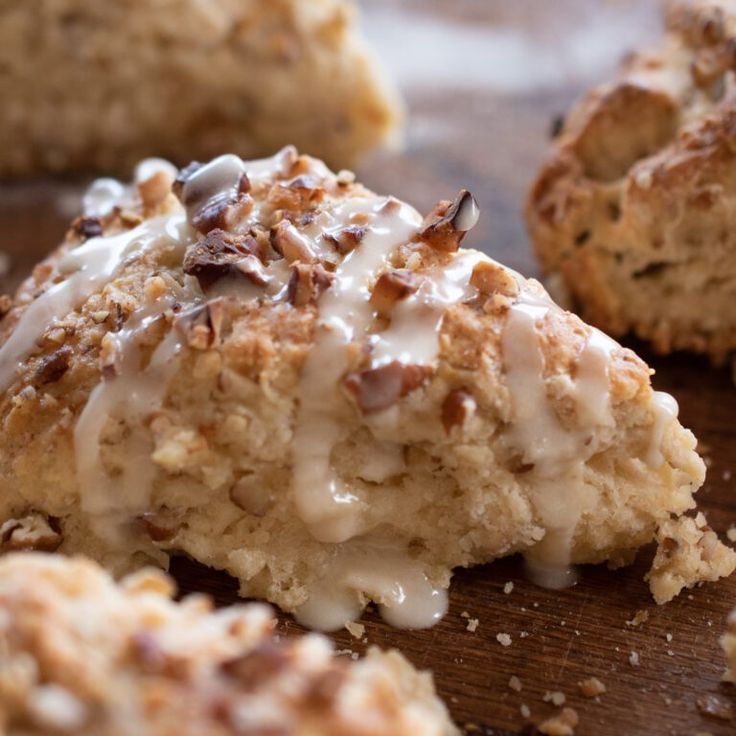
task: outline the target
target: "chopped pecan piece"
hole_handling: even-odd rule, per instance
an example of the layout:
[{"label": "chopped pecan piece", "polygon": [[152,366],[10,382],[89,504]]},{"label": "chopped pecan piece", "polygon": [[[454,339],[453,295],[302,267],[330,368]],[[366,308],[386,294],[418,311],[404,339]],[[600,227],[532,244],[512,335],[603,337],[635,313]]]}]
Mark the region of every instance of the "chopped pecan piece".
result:
[{"label": "chopped pecan piece", "polygon": [[42,384],[52,383],[58,381],[67,371],[70,365],[73,352],[72,347],[65,345],[49,355],[44,357],[36,371],[35,377],[38,382]]},{"label": "chopped pecan piece", "polygon": [[4,551],[43,551],[50,552],[54,551],[60,546],[62,539],[61,531],[57,519],[33,512],[19,519],[11,519],[3,523],[0,527],[0,548]]},{"label": "chopped pecan piece", "polygon": [[420,281],[415,275],[408,271],[392,270],[381,273],[374,286],[370,299],[370,303],[379,315],[386,317],[390,316],[392,309],[397,302],[405,299],[419,289]]},{"label": "chopped pecan piece", "polygon": [[420,386],[429,376],[432,372],[432,368],[428,366],[406,364],[396,360],[377,368],[348,374],[344,380],[344,384],[356,400],[362,412],[368,414],[378,412],[388,408],[395,404],[399,399]]},{"label": "chopped pecan piece", "polygon": [[238,681],[239,686],[246,691],[253,691],[270,679],[276,676],[289,667],[289,656],[288,651],[274,643],[269,642],[258,646],[248,653],[221,663],[220,668],[223,673]]},{"label": "chopped pecan piece", "polygon": [[441,417],[444,428],[448,434],[454,426],[462,426],[468,418],[474,412],[476,405],[474,398],[466,389],[457,389],[450,392],[445,399],[442,405]]},{"label": "chopped pecan piece", "polygon": [[345,255],[355,249],[367,232],[367,227],[359,225],[350,225],[334,233],[327,233],[322,236],[324,240],[329,241],[340,254]]},{"label": "chopped pecan piece", "polygon": [[268,201],[274,207],[291,211],[303,210],[312,207],[322,201],[325,193],[321,183],[314,177],[307,175],[301,175],[287,182],[281,182],[274,184],[268,195]]},{"label": "chopped pecan piece", "polygon": [[237,235],[228,233],[220,229],[214,229],[202,239],[188,248],[184,258],[184,272],[197,278],[203,290],[207,290],[218,280],[227,276],[236,275],[246,276],[255,284],[263,286],[269,281],[261,262],[258,257],[259,245],[255,238],[249,235]]},{"label": "chopped pecan piece", "polygon": [[171,191],[172,185],[170,175],[163,171],[159,170],[143,181],[138,182],[137,187],[145,212],[149,213],[153,212],[162,205]]},{"label": "chopped pecan piece", "polygon": [[439,202],[425,220],[419,234],[419,238],[435,249],[444,252],[455,252],[466,233],[475,226],[479,217],[479,211],[477,203],[471,193],[466,190],[461,190],[453,202],[445,201]]},{"label": "chopped pecan piece", "polygon": [[229,229],[237,219],[244,217],[252,210],[254,203],[251,197],[246,194],[232,195],[228,192],[209,199],[206,204],[195,212],[191,217],[191,224],[194,229],[203,234],[207,234],[216,229]]},{"label": "chopped pecan piece", "polygon": [[172,191],[185,206],[188,203],[183,200],[184,192],[184,188],[186,183],[198,170],[202,168],[203,164],[197,161],[193,161],[185,167],[180,170],[178,175],[172,185]]},{"label": "chopped pecan piece", "polygon": [[271,241],[272,247],[290,263],[298,261],[302,263],[314,263],[316,259],[315,255],[309,243],[289,221],[285,219],[279,222],[272,230],[271,235]]},{"label": "chopped pecan piece", "polygon": [[288,300],[291,304],[297,307],[316,302],[324,291],[329,287],[334,279],[334,275],[325,270],[320,264],[308,264],[296,263],[293,267],[287,290]]},{"label": "chopped pecan piece", "polygon": [[519,292],[519,287],[517,281],[509,270],[494,262],[484,260],[477,263],[474,267],[470,279],[470,284],[477,289],[484,296],[490,296],[495,293],[499,293],[511,297],[516,297]]},{"label": "chopped pecan piece", "polygon": [[165,542],[173,539],[182,527],[182,522],[164,508],[162,510],[154,512],[146,512],[137,517],[136,519],[140,526],[153,542]]},{"label": "chopped pecan piece", "polygon": [[83,240],[101,236],[103,233],[103,228],[102,221],[96,217],[83,216],[75,219],[72,225],[72,231]]},{"label": "chopped pecan piece", "polygon": [[223,326],[224,314],[223,299],[214,299],[198,305],[176,316],[175,325],[187,340],[187,344],[194,349],[204,350],[219,342]]}]

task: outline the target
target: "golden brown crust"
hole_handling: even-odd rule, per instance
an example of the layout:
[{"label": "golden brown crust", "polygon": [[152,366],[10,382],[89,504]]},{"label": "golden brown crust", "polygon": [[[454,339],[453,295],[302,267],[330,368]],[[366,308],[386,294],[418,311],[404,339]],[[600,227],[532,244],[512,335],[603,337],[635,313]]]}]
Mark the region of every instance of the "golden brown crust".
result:
[{"label": "golden brown crust", "polygon": [[317,733],[327,736],[450,736],[457,732],[435,694],[430,675],[419,673],[397,652],[382,653],[373,647],[365,658],[355,662],[335,656],[330,642],[316,635],[286,639],[274,637],[275,620],[268,609],[255,603],[216,611],[207,597],[197,595],[173,602],[174,583],[156,570],[141,571],[117,584],[94,563],[78,558],[71,559],[34,553],[10,555],[0,560],[0,652],[0,728],[6,736],[40,736],[44,734],[170,736],[175,734],[225,736],[236,734],[306,736]]},{"label": "golden brown crust", "polygon": [[736,14],[728,3],[710,0],[675,4],[670,9],[666,36],[658,48],[630,55],[616,81],[589,92],[571,111],[548,159],[530,190],[526,217],[541,265],[548,273],[560,273],[585,318],[616,336],[632,331],[662,353],[683,349],[707,353],[718,363],[736,346],[736,318],[728,307],[736,289],[736,241],[731,224],[736,206],[736,180],[734,176],[736,125],[736,83],[732,50],[736,33]]}]

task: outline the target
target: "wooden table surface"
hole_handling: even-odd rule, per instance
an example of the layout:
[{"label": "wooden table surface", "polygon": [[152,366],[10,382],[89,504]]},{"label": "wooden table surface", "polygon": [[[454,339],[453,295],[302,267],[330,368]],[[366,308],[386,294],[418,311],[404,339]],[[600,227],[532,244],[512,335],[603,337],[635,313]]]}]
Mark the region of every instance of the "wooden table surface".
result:
[{"label": "wooden table surface", "polygon": [[[736,578],[687,592],[666,606],[656,607],[642,578],[652,551],[643,551],[634,567],[612,573],[601,567],[584,568],[577,586],[557,593],[540,589],[525,580],[519,559],[512,558],[454,575],[448,615],[433,630],[413,632],[392,631],[372,613],[365,616],[367,643],[400,648],[417,666],[434,670],[438,689],[458,723],[470,733],[523,733],[559,709],[542,699],[547,691],[561,691],[580,716],[579,735],[734,734],[736,723],[705,712],[709,696],[713,711],[736,710],[736,689],[720,682],[724,664],[718,641],[729,610],[736,605]],[[545,151],[550,121],[586,86],[605,77],[626,48],[659,32],[654,0],[520,0],[512,3],[504,0],[363,0],[366,28],[404,89],[410,112],[404,151],[375,156],[358,170],[370,187],[406,198],[424,210],[440,197],[451,197],[461,186],[471,189],[482,207],[482,220],[466,241],[529,275],[537,274],[520,215],[525,190]],[[656,369],[655,387],[672,392],[680,403],[682,421],[698,435],[709,464],[708,479],[698,498],[713,527],[722,534],[736,521],[733,472],[736,476],[736,392],[727,371],[712,369],[702,360],[685,355],[656,359],[634,344]],[[59,238],[78,204],[81,183],[56,181],[0,185],[0,254],[0,292],[9,289]],[[237,600],[233,580],[180,559],[172,565],[183,590],[210,591],[221,604]],[[580,696],[576,683],[593,675],[605,683],[608,691],[596,701]],[[362,653],[366,644],[344,631],[334,637],[340,648]],[[649,619],[638,626],[628,625],[638,610],[647,610]],[[496,639],[498,632],[511,635],[512,645],[504,648]],[[282,617],[283,630],[291,633],[299,628],[287,617]],[[520,693],[507,685],[512,674],[522,681]],[[472,633],[463,614],[480,622]],[[639,655],[639,667],[630,664],[631,651]],[[521,716],[522,703],[530,709],[530,718]],[[510,594],[503,591],[508,581],[514,584]]]}]

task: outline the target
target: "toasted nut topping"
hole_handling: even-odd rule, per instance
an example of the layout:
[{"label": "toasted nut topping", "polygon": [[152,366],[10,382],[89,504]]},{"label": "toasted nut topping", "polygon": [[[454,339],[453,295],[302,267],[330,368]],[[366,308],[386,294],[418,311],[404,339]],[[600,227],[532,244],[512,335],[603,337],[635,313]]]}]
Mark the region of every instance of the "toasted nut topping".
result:
[{"label": "toasted nut topping", "polygon": [[450,392],[445,399],[443,403],[441,416],[443,425],[448,435],[453,426],[462,426],[465,422],[474,412],[476,407],[476,403],[473,396],[466,389],[457,389]]},{"label": "toasted nut topping", "polygon": [[19,519],[11,519],[3,523],[0,527],[0,548],[4,551],[17,551],[26,550],[51,552],[56,550],[62,542],[62,537],[58,523],[53,517],[46,517],[38,513],[32,513]]},{"label": "toasted nut topping", "polygon": [[276,208],[292,211],[302,210],[318,204],[324,197],[325,192],[322,186],[314,177],[307,175],[300,175],[288,182],[280,182],[273,185],[268,195],[268,202]]},{"label": "toasted nut topping", "polygon": [[491,261],[480,261],[475,265],[470,278],[470,284],[477,289],[483,296],[490,296],[496,293],[500,293],[507,296],[516,297],[519,292],[519,287],[517,281],[509,270]]},{"label": "toasted nut topping", "polygon": [[137,184],[137,188],[144,207],[144,211],[149,212],[155,211],[164,202],[171,191],[172,183],[170,176],[165,171],[157,171],[153,175]]},{"label": "toasted nut topping", "polygon": [[72,348],[68,345],[64,345],[53,353],[43,358],[40,365],[36,371],[35,377],[38,382],[42,384],[52,383],[58,381],[68,370],[73,352]]},{"label": "toasted nut topping", "polygon": [[224,319],[223,299],[213,299],[204,304],[198,305],[178,315],[175,320],[175,326],[185,337],[189,346],[198,350],[204,350],[215,344],[219,343]]},{"label": "toasted nut topping", "polygon": [[321,295],[331,284],[334,279],[334,275],[328,272],[319,264],[307,264],[297,263],[292,268],[292,273],[288,285],[288,299],[291,304],[298,307],[311,303],[315,303]]},{"label": "toasted nut topping", "polygon": [[83,240],[101,236],[103,233],[103,227],[100,219],[96,217],[78,217],[72,224],[72,229],[75,234]]},{"label": "toasted nut topping", "polygon": [[415,275],[408,271],[393,270],[381,273],[374,286],[370,299],[370,303],[379,315],[386,317],[390,316],[392,309],[397,302],[407,298],[419,288],[420,281]]},{"label": "toasted nut topping", "polygon": [[184,272],[197,278],[203,290],[207,290],[216,281],[227,276],[236,275],[246,276],[256,285],[266,285],[268,278],[258,257],[259,245],[255,238],[249,235],[236,235],[217,229],[211,231],[202,239],[188,248],[184,258]]},{"label": "toasted nut topping", "polygon": [[222,672],[232,678],[237,680],[240,687],[247,691],[254,690],[268,680],[285,670],[289,665],[289,652],[269,641],[256,647],[251,651],[238,657],[222,662],[220,668]]},{"label": "toasted nut topping", "polygon": [[381,411],[390,407],[402,397],[420,386],[429,376],[433,372],[430,366],[408,365],[396,360],[392,362],[378,368],[348,374],[344,380],[345,386],[355,398],[362,412],[367,414]]},{"label": "toasted nut topping", "polygon": [[182,199],[184,192],[184,188],[186,183],[198,170],[202,168],[203,164],[197,161],[193,161],[185,167],[180,170],[178,175],[172,185],[172,191],[186,207],[187,202]]},{"label": "toasted nut topping", "polygon": [[367,230],[366,227],[359,225],[351,225],[335,233],[327,233],[323,235],[323,239],[331,243],[339,253],[344,255],[354,250],[364,237]]},{"label": "toasted nut topping", "polygon": [[476,200],[467,190],[461,190],[453,202],[443,201],[439,202],[425,220],[419,234],[419,238],[437,250],[445,252],[455,252],[466,233],[475,226],[479,217],[479,210]]},{"label": "toasted nut topping", "polygon": [[279,222],[272,230],[271,235],[271,241],[272,247],[290,263],[298,261],[302,263],[312,263],[316,261],[316,257],[309,243],[289,221],[284,219]]}]

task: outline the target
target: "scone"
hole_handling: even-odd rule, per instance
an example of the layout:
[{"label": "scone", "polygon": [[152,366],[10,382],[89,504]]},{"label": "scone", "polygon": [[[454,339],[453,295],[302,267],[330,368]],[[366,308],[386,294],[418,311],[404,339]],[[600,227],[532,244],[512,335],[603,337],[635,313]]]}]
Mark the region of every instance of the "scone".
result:
[{"label": "scone", "polygon": [[667,32],[659,46],[628,56],[617,79],[590,92],[571,110],[531,190],[527,208],[527,223],[544,271],[560,276],[584,318],[615,336],[630,332],[649,342],[661,354],[682,349],[704,353],[720,364],[736,346],[736,229],[733,225],[736,214],[736,88],[734,45],[736,41],[736,2],[708,0],[671,6],[667,19]]},{"label": "scone", "polygon": [[286,639],[273,636],[275,621],[267,607],[254,603],[214,611],[208,598],[198,595],[172,602],[173,582],[157,570],[142,571],[117,583],[92,561],[37,553],[6,555],[0,563],[0,730],[6,736],[40,736],[53,733],[80,736],[224,736],[239,734],[297,736],[447,736],[458,733],[435,693],[430,674],[419,673],[396,651],[384,653],[373,647],[364,659],[353,662],[335,656],[331,643],[318,634]]},{"label": "scone", "polygon": [[166,156],[182,164],[230,151],[249,157],[268,154],[290,142],[303,146],[339,166],[350,165],[362,151],[395,140],[402,113],[399,97],[357,28],[354,0],[147,0],[28,0],[21,2],[2,0],[0,4],[0,97],[3,101],[0,139],[9,142],[0,153],[0,176],[83,170],[117,172],[129,176],[135,163],[145,156]]},{"label": "scone", "polygon": [[675,399],[651,389],[650,371],[638,357],[554,304],[543,289],[476,251],[458,247],[479,216],[475,200],[465,190],[423,218],[406,203],[367,191],[347,171],[335,176],[320,162],[287,147],[273,158],[246,162],[231,154],[178,173],[161,161],[144,162],[131,189],[103,181],[94,186],[60,250],[38,266],[0,326],[0,540],[4,549],[41,548],[88,554],[116,571],[153,561],[165,566],[170,552],[179,551],[239,578],[243,595],[269,599],[313,628],[331,629],[359,616],[367,600],[376,600],[385,619],[398,626],[425,628],[444,614],[451,570],[521,551],[535,579],[554,587],[571,582],[571,564],[628,559],[660,531],[664,557],[652,580],[664,569],[670,577],[656,598],[666,601],[685,585],[731,573],[736,555],[718,542],[692,542],[703,564],[676,577],[680,566],[667,526],[689,509],[705,474],[692,435],[678,423]]}]

